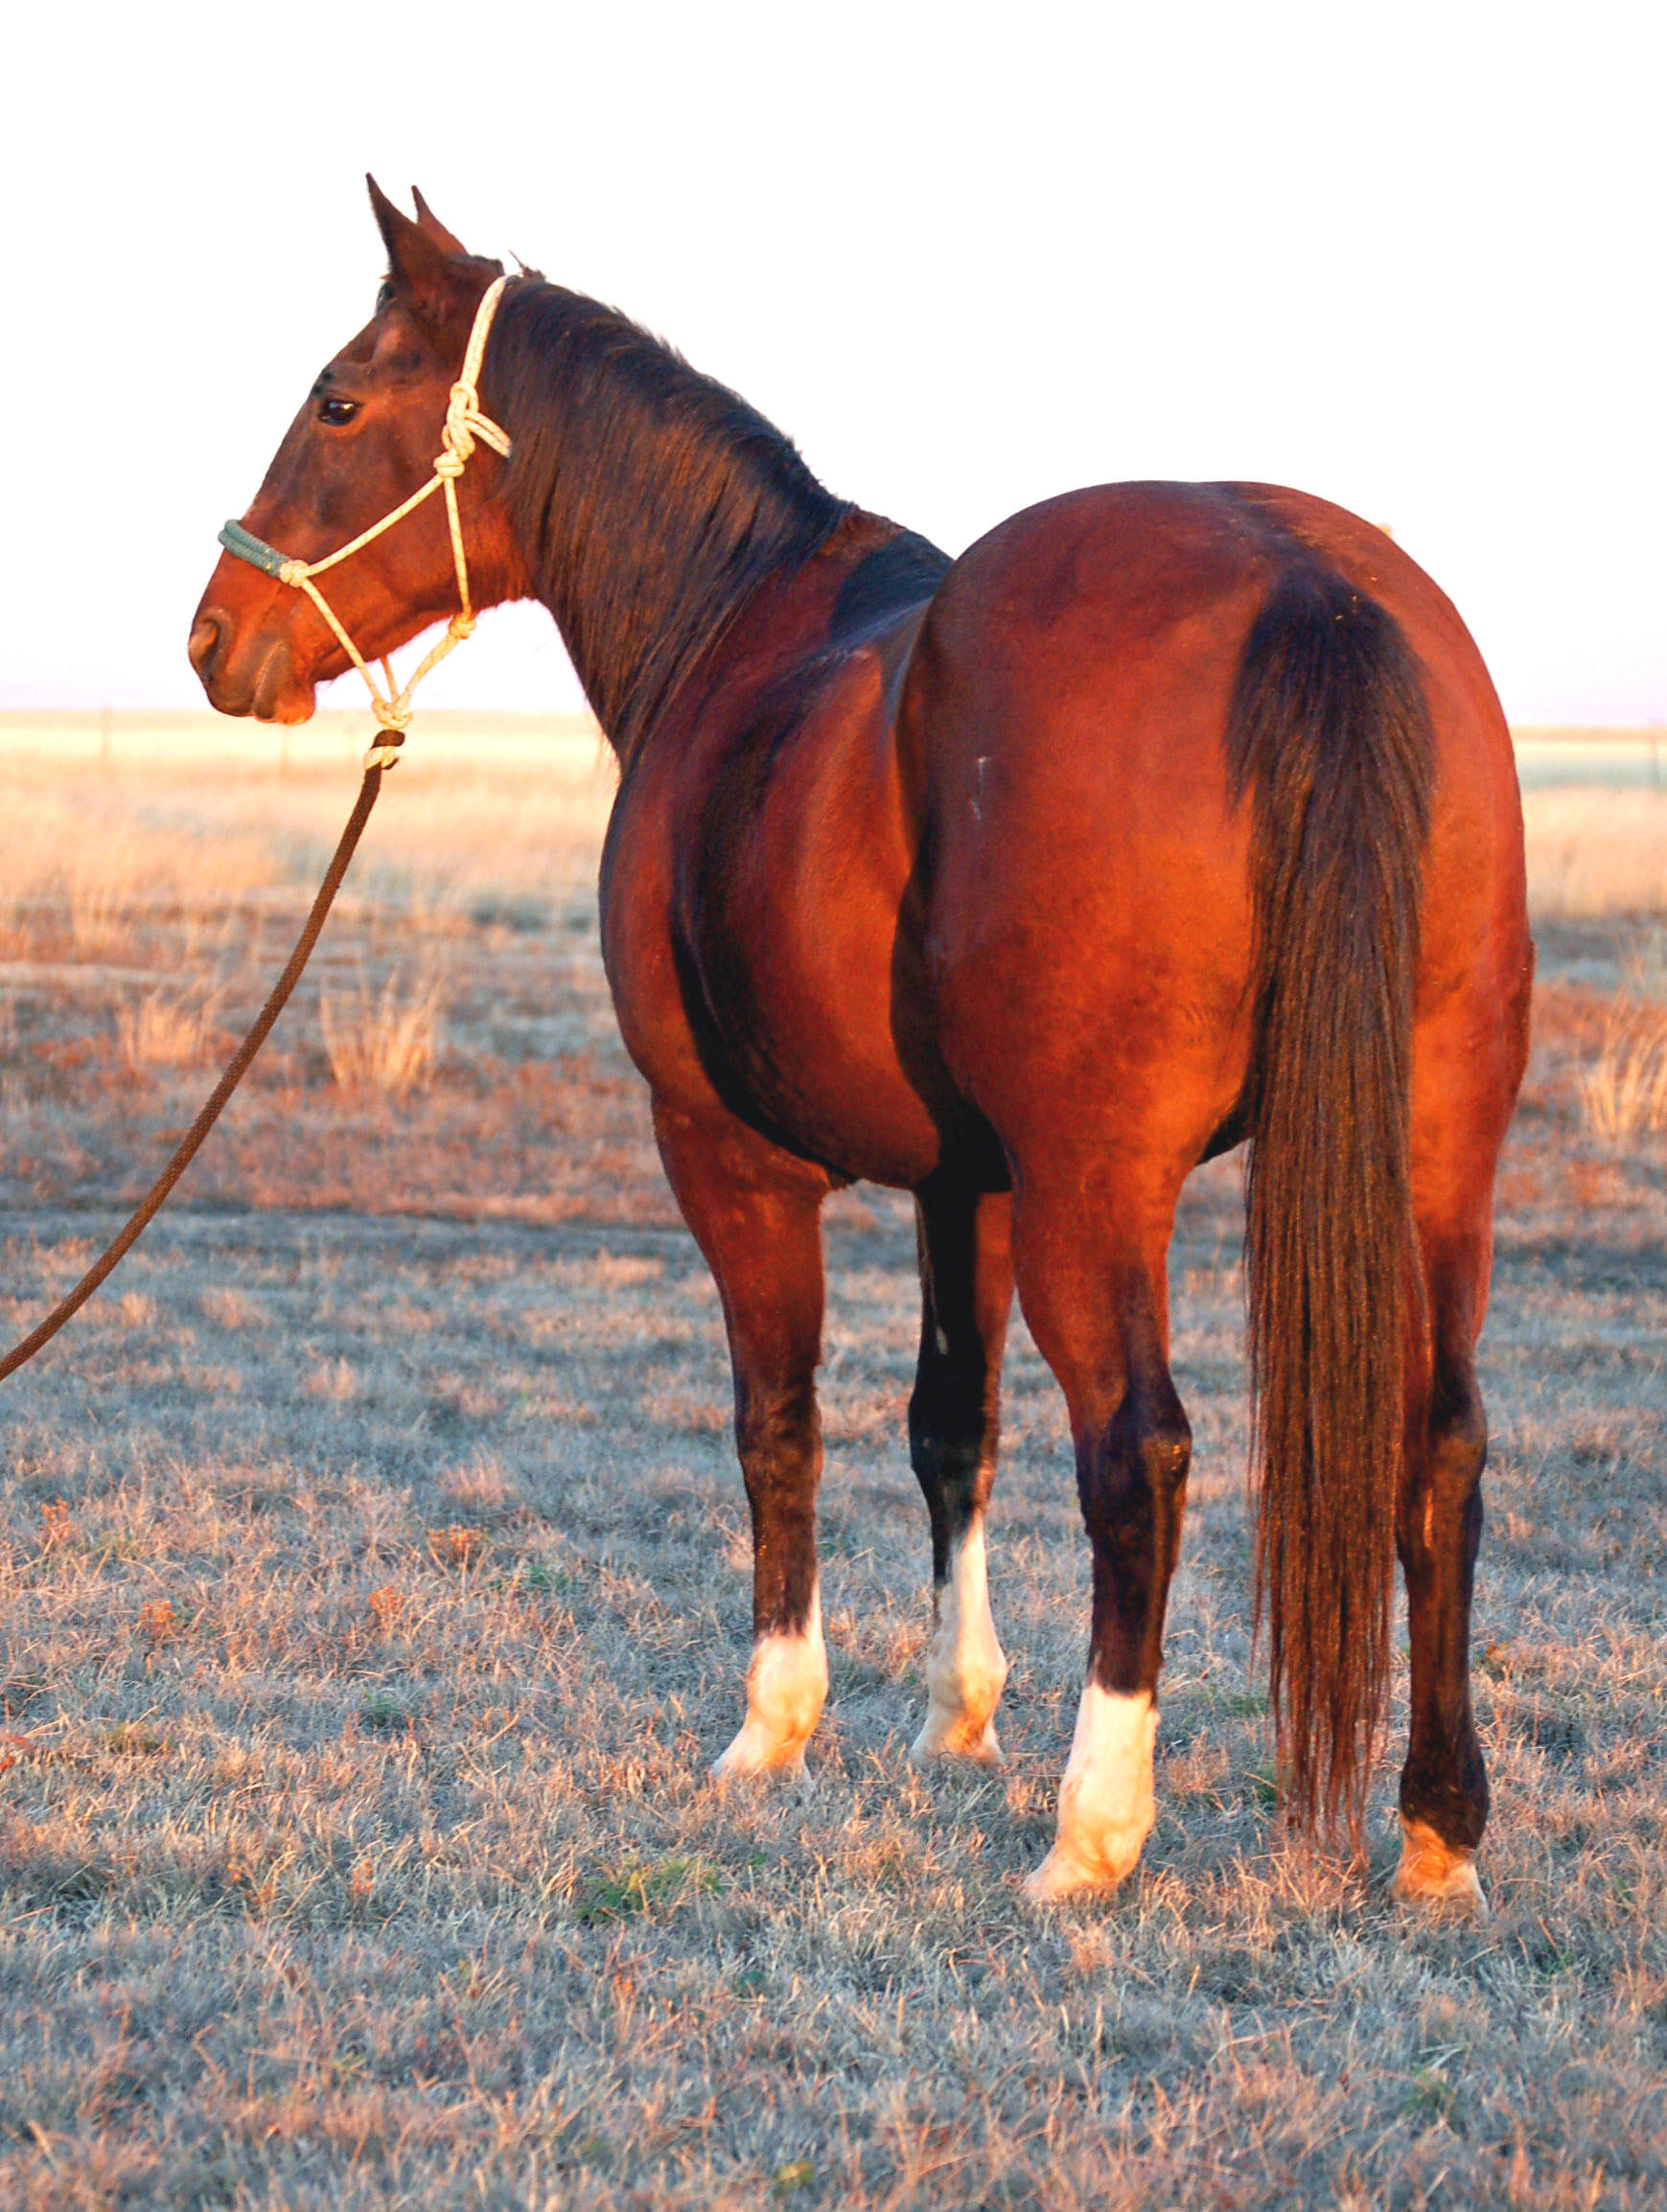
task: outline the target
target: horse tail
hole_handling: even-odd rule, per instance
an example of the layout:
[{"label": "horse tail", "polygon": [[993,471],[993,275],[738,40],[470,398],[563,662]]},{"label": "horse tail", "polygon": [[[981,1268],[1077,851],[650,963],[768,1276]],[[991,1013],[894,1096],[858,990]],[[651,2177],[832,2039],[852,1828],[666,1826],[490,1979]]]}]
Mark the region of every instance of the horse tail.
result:
[{"label": "horse tail", "polygon": [[1255,1409],[1254,1475],[1259,1506],[1255,1617],[1268,1631],[1270,1686],[1286,1802],[1304,1826],[1345,1813],[1357,1845],[1366,1785],[1385,1704],[1396,1515],[1403,1443],[1405,1346],[1423,1299],[1410,1191],[1411,1035],[1422,880],[1433,775],[1433,735],[1416,662],[1401,629],[1381,607],[1311,561],[1299,561],[1275,583],[1244,647],[1229,727],[1229,767],[1235,799],[1253,793],[1254,1006],[1247,1188],[1248,1352]]}]

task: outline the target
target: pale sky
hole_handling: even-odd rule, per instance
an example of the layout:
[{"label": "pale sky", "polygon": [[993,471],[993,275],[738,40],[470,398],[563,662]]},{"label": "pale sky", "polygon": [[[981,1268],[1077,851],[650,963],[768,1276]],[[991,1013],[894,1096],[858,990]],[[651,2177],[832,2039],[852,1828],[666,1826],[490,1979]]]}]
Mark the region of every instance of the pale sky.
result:
[{"label": "pale sky", "polygon": [[[1017,507],[1086,482],[1143,477],[1252,477],[1305,487],[1387,524],[1459,604],[1517,722],[1667,721],[1667,436],[1663,430],[1663,17],[1648,5],[706,5],[239,6],[68,4],[12,20],[0,169],[12,225],[5,349],[2,705],[199,706],[184,646],[222,518],[242,512],[315,371],[367,317],[382,265],[361,175],[401,196],[413,181],[474,251],[509,253],[628,311],[787,428],[825,483],[960,550]],[[491,617],[424,696],[453,706],[570,709],[579,696],[547,616],[528,608]]]}]

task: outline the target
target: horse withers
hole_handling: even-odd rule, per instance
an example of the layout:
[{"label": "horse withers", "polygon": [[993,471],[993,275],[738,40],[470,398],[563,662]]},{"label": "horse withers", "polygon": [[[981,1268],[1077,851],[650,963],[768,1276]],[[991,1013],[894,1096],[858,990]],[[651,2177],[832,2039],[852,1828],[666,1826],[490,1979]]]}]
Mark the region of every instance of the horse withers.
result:
[{"label": "horse withers", "polygon": [[[713,1769],[721,1777],[798,1769],[827,1691],[816,1550],[823,1198],[857,1177],[911,1190],[917,1206],[923,1316],[909,1446],[930,1514],[937,1621],[916,1757],[993,1762],[1006,1661],[989,1613],[984,1529],[996,1461],[1000,1365],[1013,1290],[1068,1401],[1094,1578],[1087,1670],[1052,1851],[1027,1885],[1036,1901],[1115,1886],[1135,1867],[1150,1824],[1164,1608],[1179,1545],[1191,1435],[1169,1371],[1166,1259],[1180,1186],[1200,1160],[1247,1143],[1249,1351],[1257,1412],[1258,1576],[1287,1802],[1302,1822],[1357,1821],[1385,1698],[1394,1554],[1406,1575],[1412,1666],[1400,1895],[1473,1905],[1488,1788],[1470,1709],[1467,1647],[1486,1433],[1473,1359],[1489,1284],[1493,1168],[1524,1065],[1531,969],[1519,809],[1509,736],[1481,658],[1447,599],[1386,536],[1315,497],[1258,485],[1128,484],[1077,492],[1014,516],[953,563],[920,537],[833,497],[757,413],[614,311],[526,272],[504,289],[480,372],[480,403],[511,448],[477,455],[456,489],[475,604],[537,597],[550,610],[620,767],[600,882],[604,956],[626,1045],[648,1083],[665,1171],[721,1291],[754,1543],[753,1645],[744,1725]],[[322,560],[420,487],[494,263],[470,256],[421,202],[409,220],[371,186],[390,266],[370,323],[320,372],[243,525],[301,561]],[[191,657],[216,707],[294,723],[348,656],[311,600],[228,553],[198,607]],[[331,607],[366,659],[394,650],[455,607],[455,562],[438,501],[334,569]]]}]

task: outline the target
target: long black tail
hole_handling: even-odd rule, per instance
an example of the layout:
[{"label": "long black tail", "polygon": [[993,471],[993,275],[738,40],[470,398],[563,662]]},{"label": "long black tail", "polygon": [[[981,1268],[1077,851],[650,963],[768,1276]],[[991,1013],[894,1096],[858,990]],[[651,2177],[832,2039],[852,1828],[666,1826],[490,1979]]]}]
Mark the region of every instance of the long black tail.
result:
[{"label": "long black tail", "polygon": [[1409,1302],[1421,1280],[1413,1237],[1409,1155],[1412,1002],[1434,759],[1429,718],[1410,647],[1390,614],[1314,562],[1299,561],[1275,585],[1247,641],[1229,728],[1229,759],[1235,795],[1253,793],[1257,1029],[1248,1189],[1249,1355],[1255,1400],[1259,1524],[1257,1608],[1269,1632],[1271,1687],[1288,1803],[1307,1826],[1345,1811],[1355,1836],[1385,1698],[1396,1501],[1401,1465]]}]

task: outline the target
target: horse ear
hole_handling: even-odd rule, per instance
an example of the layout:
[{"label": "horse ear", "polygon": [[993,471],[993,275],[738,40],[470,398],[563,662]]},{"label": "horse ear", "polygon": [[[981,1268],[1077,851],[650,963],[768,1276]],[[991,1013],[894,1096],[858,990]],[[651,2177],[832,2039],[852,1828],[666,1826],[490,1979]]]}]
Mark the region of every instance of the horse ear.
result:
[{"label": "horse ear", "polygon": [[462,243],[435,216],[419,188],[413,186],[411,190],[420,227],[427,235],[450,253],[461,258],[468,258],[466,249]]},{"label": "horse ear", "polygon": [[373,176],[366,178],[373,210],[388,252],[390,276],[396,291],[418,315],[437,317],[450,302],[455,284],[454,241],[445,245],[418,223],[405,217],[381,190]]}]

